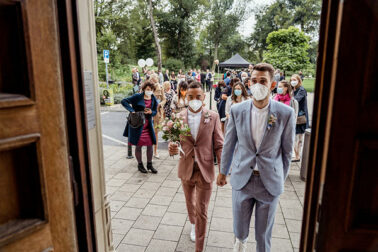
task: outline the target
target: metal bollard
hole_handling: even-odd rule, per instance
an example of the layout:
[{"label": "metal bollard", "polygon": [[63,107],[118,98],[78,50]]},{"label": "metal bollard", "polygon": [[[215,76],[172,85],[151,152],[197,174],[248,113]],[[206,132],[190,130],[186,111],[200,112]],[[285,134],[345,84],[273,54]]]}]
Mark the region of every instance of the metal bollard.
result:
[{"label": "metal bollard", "polygon": [[309,152],[311,136],[311,129],[306,129],[304,139],[302,155],[302,160],[301,165],[300,176],[303,181],[306,181],[307,175],[308,162],[309,156]]}]

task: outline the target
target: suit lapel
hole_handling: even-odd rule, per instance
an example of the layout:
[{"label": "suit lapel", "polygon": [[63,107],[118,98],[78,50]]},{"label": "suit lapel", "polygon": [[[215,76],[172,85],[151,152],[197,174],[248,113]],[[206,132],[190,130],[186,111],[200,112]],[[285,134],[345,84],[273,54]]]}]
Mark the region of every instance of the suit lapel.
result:
[{"label": "suit lapel", "polygon": [[256,152],[256,146],[253,139],[252,134],[252,119],[251,115],[253,106],[253,101],[251,100],[250,104],[246,103],[248,104],[245,108],[243,112],[243,116],[245,119],[245,123],[247,130],[247,139],[251,139],[248,141],[250,144],[250,148],[251,146],[252,150]]},{"label": "suit lapel", "polygon": [[203,108],[201,116],[200,123],[198,130],[196,140],[194,141],[197,141],[198,140],[200,135],[202,131],[202,129],[204,126],[204,119],[205,115],[207,112],[208,111],[204,108]]},{"label": "suit lapel", "polygon": [[[188,122],[188,109],[186,109],[183,114],[184,114],[184,123],[188,125],[189,125]],[[195,141],[192,135],[188,136],[187,138],[193,142],[195,142]]]},{"label": "suit lapel", "polygon": [[268,116],[266,121],[265,123],[264,134],[262,138],[261,143],[259,147],[259,150],[263,144],[265,139],[268,132],[268,123],[271,116],[271,115],[275,115],[275,106],[273,102],[274,101],[270,101],[269,108]]}]

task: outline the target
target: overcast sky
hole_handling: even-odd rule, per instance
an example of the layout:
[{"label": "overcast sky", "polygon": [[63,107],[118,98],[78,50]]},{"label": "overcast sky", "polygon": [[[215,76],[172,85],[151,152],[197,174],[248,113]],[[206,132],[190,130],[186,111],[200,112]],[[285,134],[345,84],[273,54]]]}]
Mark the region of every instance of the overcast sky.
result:
[{"label": "overcast sky", "polygon": [[[252,12],[248,18],[242,23],[240,29],[239,27],[239,32],[245,37],[249,37],[249,36],[253,31],[255,23],[254,13]],[[250,8],[252,9],[260,7],[266,5],[270,4],[275,1],[273,0],[254,0],[252,4],[253,6]]]}]

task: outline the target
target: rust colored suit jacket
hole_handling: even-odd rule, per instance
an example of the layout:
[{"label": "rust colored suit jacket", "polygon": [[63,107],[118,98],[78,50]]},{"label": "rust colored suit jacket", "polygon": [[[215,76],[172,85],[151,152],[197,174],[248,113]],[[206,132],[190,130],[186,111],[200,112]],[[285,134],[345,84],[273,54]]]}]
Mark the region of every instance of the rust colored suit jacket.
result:
[{"label": "rust colored suit jacket", "polygon": [[[207,183],[213,182],[215,178],[213,149],[218,159],[218,164],[221,164],[221,155],[223,147],[224,137],[221,129],[221,125],[218,113],[207,109],[203,108],[201,119],[196,140],[191,136],[187,136],[180,142],[185,155],[180,152],[180,158],[178,168],[178,177],[184,180],[190,180],[193,170],[194,161],[196,160],[203,177]],[[186,108],[180,114],[186,124],[188,123],[188,112]]]}]

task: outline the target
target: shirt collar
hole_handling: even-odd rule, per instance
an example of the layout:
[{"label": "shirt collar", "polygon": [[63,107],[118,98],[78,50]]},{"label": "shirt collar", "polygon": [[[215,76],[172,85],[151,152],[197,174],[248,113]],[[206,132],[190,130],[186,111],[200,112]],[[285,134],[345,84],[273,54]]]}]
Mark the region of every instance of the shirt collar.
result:
[{"label": "shirt collar", "polygon": [[200,116],[202,114],[203,110],[203,109],[199,112],[197,113],[193,113],[192,110],[191,112],[189,108],[188,110],[188,115],[195,117],[196,116]]},{"label": "shirt collar", "polygon": [[[259,109],[261,108],[258,108],[254,105],[253,104],[253,108],[255,111],[262,112],[266,112],[268,110],[271,103],[271,101],[269,98],[269,103],[263,108]],[[253,100],[252,101],[253,103]]]}]

